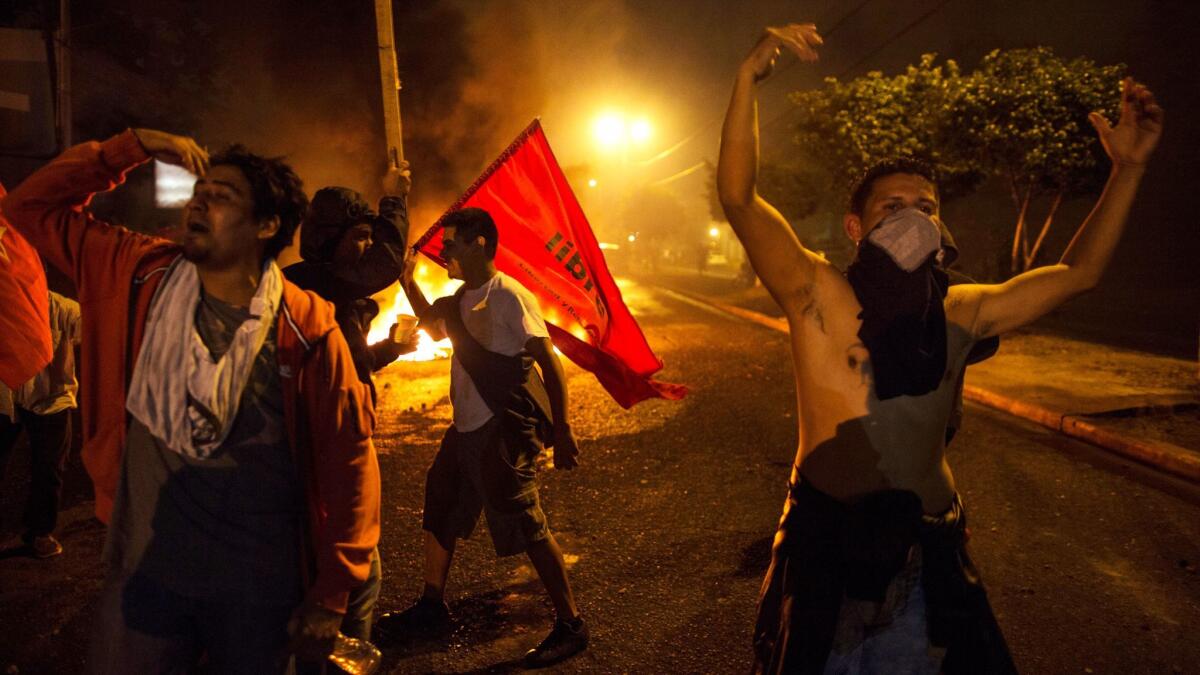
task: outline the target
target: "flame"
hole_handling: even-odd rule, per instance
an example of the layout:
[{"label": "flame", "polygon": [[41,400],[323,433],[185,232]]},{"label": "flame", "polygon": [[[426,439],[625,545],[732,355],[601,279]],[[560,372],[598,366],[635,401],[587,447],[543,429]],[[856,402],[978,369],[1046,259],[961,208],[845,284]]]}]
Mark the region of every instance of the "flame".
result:
[{"label": "flame", "polygon": [[[414,314],[413,310],[406,296],[400,289],[399,282],[372,297],[380,304],[381,312],[372,322],[368,336],[368,343],[372,344],[388,339],[391,326],[396,322],[396,317],[402,314]],[[426,295],[431,301],[437,298],[453,294],[462,282],[447,277],[443,269],[422,258],[417,264],[414,274]],[[399,361],[427,361],[449,357],[453,351],[449,339],[434,341],[422,328],[419,332],[419,341],[416,351],[400,356]]]}]

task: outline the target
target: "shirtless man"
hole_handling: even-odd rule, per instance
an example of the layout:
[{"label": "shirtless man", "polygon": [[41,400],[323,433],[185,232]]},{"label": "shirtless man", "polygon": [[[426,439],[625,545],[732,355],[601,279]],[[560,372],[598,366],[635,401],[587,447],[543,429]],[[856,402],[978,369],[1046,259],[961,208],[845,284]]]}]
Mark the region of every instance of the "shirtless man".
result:
[{"label": "shirtless man", "polygon": [[811,23],[769,29],[740,66],[724,126],[717,178],[720,200],[760,279],[788,317],[798,400],[799,445],[769,571],[763,585],[755,634],[756,672],[1011,672],[1015,670],[965,546],[965,517],[944,452],[945,431],[957,379],[972,343],[1029,323],[1097,284],[1117,245],[1145,167],[1161,134],[1163,112],[1148,89],[1130,79],[1123,82],[1121,118],[1115,127],[1095,112],[1089,118],[1113,164],[1105,190],[1058,264],[1031,270],[999,285],[967,284],[947,288],[941,267],[939,198],[935,175],[917,161],[896,159],[871,170],[858,187],[843,226],[859,250],[846,275],[800,243],[785,219],[755,192],[758,153],[755,85],[770,74],[783,46],[812,62],[822,41]]}]

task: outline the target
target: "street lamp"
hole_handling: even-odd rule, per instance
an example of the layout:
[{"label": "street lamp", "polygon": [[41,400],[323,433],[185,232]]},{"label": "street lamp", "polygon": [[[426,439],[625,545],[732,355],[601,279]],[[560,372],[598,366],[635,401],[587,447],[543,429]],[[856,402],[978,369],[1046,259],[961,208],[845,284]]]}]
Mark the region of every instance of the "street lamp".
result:
[{"label": "street lamp", "polygon": [[650,139],[653,131],[649,121],[643,118],[634,121],[630,126],[629,134],[631,139],[636,143],[644,143]]},{"label": "street lamp", "polygon": [[596,120],[594,127],[594,136],[603,150],[614,150],[622,147],[626,139],[626,125],[622,115],[609,113],[601,116]]},{"label": "street lamp", "polygon": [[[607,166],[601,203],[606,216],[600,220],[610,223],[609,228],[619,227],[620,218],[631,189],[630,155],[631,149],[647,145],[653,135],[653,127],[646,117],[627,117],[621,110],[609,109],[600,113],[593,121],[592,132],[599,150],[614,160]],[[588,187],[595,188],[598,183],[596,179],[588,180]],[[630,234],[628,242],[633,243],[636,237]]]},{"label": "street lamp", "polygon": [[641,117],[629,121],[621,112],[606,112],[597,117],[593,126],[593,134],[601,149],[605,151],[627,151],[630,145],[642,145],[649,141],[653,135],[653,128],[648,119]]}]

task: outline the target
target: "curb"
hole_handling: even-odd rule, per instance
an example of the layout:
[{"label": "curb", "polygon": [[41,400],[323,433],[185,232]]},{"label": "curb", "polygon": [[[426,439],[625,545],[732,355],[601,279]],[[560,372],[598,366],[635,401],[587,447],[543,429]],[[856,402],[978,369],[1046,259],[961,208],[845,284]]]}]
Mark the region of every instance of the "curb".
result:
[{"label": "curb", "polygon": [[[1056,411],[1010,397],[967,383],[964,387],[964,398],[974,402],[1036,423],[1050,429],[1193,482],[1200,483],[1200,455],[1177,445],[1164,442],[1136,439],[1098,427],[1079,415]],[[674,289],[667,289],[674,293],[709,305],[726,313],[780,332],[789,333],[788,321]]]},{"label": "curb", "polygon": [[1136,439],[1098,427],[1077,415],[1055,411],[1030,403],[1011,398],[973,385],[964,385],[964,398],[972,401],[1034,422],[1050,429],[1103,448],[1127,458],[1132,459],[1194,482],[1200,482],[1200,456],[1182,447],[1164,442]]}]

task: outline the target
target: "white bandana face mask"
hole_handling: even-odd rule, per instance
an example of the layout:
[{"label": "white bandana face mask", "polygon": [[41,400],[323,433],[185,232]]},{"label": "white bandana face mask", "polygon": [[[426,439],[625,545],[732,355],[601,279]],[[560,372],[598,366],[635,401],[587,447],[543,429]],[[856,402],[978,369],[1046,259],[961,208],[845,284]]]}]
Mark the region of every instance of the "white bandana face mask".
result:
[{"label": "white bandana face mask", "polygon": [[929,215],[916,208],[911,207],[889,214],[868,234],[868,239],[892,258],[898,266],[906,272],[911,273],[927,260],[930,254],[936,251],[938,264],[942,262],[941,235],[939,227]]}]

